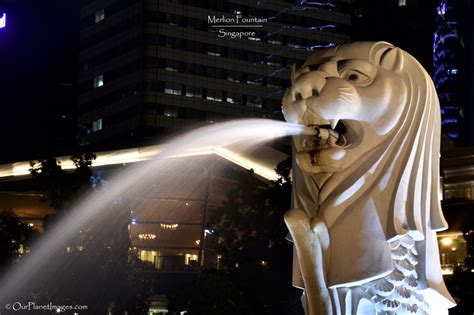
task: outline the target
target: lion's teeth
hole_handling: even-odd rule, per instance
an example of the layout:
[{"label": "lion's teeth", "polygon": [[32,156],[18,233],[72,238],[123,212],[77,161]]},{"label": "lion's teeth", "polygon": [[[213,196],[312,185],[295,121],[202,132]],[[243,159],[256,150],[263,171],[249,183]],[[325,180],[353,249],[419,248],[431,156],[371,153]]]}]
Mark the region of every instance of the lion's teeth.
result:
[{"label": "lion's teeth", "polygon": [[329,123],[331,127],[331,129],[334,129],[339,121],[339,119],[331,119],[330,118]]}]

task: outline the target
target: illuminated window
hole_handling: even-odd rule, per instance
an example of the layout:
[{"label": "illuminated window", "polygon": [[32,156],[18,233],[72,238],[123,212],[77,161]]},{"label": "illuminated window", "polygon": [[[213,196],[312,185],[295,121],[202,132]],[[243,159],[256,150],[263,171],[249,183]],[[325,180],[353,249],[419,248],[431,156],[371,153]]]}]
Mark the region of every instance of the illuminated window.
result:
[{"label": "illuminated window", "polygon": [[406,6],[406,0],[398,0],[398,6]]},{"label": "illuminated window", "polygon": [[201,98],[202,96],[202,88],[198,87],[188,86],[186,86],[186,96],[188,97],[192,97]]},{"label": "illuminated window", "polygon": [[182,87],[182,85],[176,83],[168,82],[167,82],[165,86],[165,93],[168,94],[177,95],[181,95]]},{"label": "illuminated window", "polygon": [[176,107],[168,106],[164,108],[164,116],[169,117],[178,117],[178,109]]},{"label": "illuminated window", "polygon": [[162,269],[163,261],[163,257],[161,253],[157,251],[149,250],[141,250],[139,254],[139,257],[141,261],[148,262],[152,264],[154,268],[159,270]]},{"label": "illuminated window", "polygon": [[458,69],[454,68],[450,69],[447,70],[448,75],[456,75],[458,71]]},{"label": "illuminated window", "polygon": [[96,132],[97,131],[102,130],[103,126],[102,125],[102,119],[100,119],[102,118],[98,119],[94,121],[93,120],[92,127],[92,132]]},{"label": "illuminated window", "polygon": [[252,96],[247,96],[247,100],[246,105],[250,107],[262,108],[262,99],[260,97]]},{"label": "illuminated window", "polygon": [[105,19],[105,13],[104,9],[102,9],[100,10],[95,12],[95,23],[97,23]]},{"label": "illuminated window", "polygon": [[222,91],[215,90],[211,89],[208,89],[207,92],[206,99],[211,101],[222,102],[223,96],[223,95]]},{"label": "illuminated window", "polygon": [[198,258],[198,255],[192,254],[186,254],[185,257],[185,264],[188,265],[192,264],[197,262]]},{"label": "illuminated window", "polygon": [[94,78],[94,88],[96,88],[100,87],[104,85],[103,75],[99,75]]},{"label": "illuminated window", "polygon": [[227,93],[226,101],[227,103],[236,104],[241,104],[243,103],[243,99],[242,95],[230,92]]}]

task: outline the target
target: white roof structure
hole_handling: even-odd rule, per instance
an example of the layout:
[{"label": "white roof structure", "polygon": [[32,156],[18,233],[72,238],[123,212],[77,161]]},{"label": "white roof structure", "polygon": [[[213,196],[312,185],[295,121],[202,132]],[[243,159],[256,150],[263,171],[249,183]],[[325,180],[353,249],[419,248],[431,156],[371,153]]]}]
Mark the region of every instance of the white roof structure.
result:
[{"label": "white roof structure", "polygon": [[[274,169],[278,163],[289,156],[284,153],[268,146],[263,146],[250,152],[241,153],[231,149],[222,147],[208,147],[192,153],[189,155],[204,155],[215,154],[223,158],[248,170],[253,169],[256,174],[268,180],[274,180],[278,177]],[[159,144],[154,146],[150,146],[99,152],[96,153],[97,158],[93,161],[92,168],[104,166],[120,165],[149,160],[159,153],[162,147]],[[24,176],[30,175],[30,171],[31,166],[29,161],[18,162],[0,165],[0,180],[7,180],[11,177]],[[74,169],[75,167],[69,156],[63,156],[57,158],[63,169]]]}]

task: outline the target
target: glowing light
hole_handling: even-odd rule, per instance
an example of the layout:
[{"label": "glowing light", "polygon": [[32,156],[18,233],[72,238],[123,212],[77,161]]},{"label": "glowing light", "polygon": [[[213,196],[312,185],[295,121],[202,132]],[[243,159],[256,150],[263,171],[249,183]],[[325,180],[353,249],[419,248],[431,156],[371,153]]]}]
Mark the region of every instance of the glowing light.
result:
[{"label": "glowing light", "polygon": [[200,245],[200,240],[196,240],[195,243],[198,245]]},{"label": "glowing light", "polygon": [[179,225],[177,224],[167,224],[163,223],[159,225],[161,226],[161,228],[174,231],[175,230],[177,229]]},{"label": "glowing light", "polygon": [[[126,164],[149,160],[161,151],[161,146],[151,146],[138,148],[113,151],[101,152],[97,153],[97,158],[93,161],[92,168],[103,166]],[[242,156],[228,149],[220,148],[211,148],[207,147],[184,154],[177,155],[172,157],[202,156],[203,155],[216,154],[227,160],[236,164],[248,170],[253,169],[256,174],[270,180],[274,180],[278,179],[277,173],[271,168],[263,165],[257,161]],[[30,171],[31,167],[29,162],[19,162],[17,163],[0,165],[0,178],[12,176],[21,176],[30,175]],[[69,157],[58,157],[57,159],[63,169],[68,170],[75,169],[75,166]]]},{"label": "glowing light", "polygon": [[440,94],[440,103],[442,118],[443,132],[450,138],[454,140],[460,138],[460,132],[461,125],[464,119],[461,106],[452,103],[457,99],[459,91],[451,87],[460,84],[460,79],[457,75],[459,70],[462,66],[462,59],[456,51],[464,49],[464,42],[459,27],[459,19],[452,5],[446,0],[438,0],[436,22],[436,28],[434,33],[433,54],[433,60],[434,72],[433,79],[436,89],[447,91]]},{"label": "glowing light", "polygon": [[157,237],[156,236],[155,234],[147,233],[142,233],[144,234],[139,234],[138,236],[140,240],[153,240]]},{"label": "glowing light", "polygon": [[452,244],[453,242],[452,238],[444,238],[440,240],[441,244],[445,246],[448,246]]},{"label": "glowing light", "polygon": [[0,29],[3,28],[7,27],[6,26],[6,13],[3,13],[2,17],[0,19]]},{"label": "glowing light", "polygon": [[328,2],[319,2],[303,0],[300,0],[299,3],[299,5],[306,5],[304,4],[314,5],[322,7],[326,7],[325,6],[333,8],[335,7],[335,4]]},{"label": "glowing light", "polygon": [[32,223],[28,223],[29,228],[30,227],[34,227],[34,224]]},{"label": "glowing light", "polygon": [[192,262],[190,261],[197,261],[198,259],[198,255],[192,254],[185,254],[185,264],[188,265]]},{"label": "glowing light", "polygon": [[449,267],[443,267],[442,270],[442,275],[452,275],[453,273],[453,269]]}]

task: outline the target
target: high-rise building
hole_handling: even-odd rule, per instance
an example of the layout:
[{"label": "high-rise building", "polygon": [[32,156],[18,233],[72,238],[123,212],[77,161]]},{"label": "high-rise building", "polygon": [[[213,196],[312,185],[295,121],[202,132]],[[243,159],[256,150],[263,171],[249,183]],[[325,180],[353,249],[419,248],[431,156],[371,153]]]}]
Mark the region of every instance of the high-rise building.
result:
[{"label": "high-rise building", "polygon": [[445,135],[456,144],[465,144],[466,140],[465,124],[466,106],[466,87],[465,83],[466,73],[466,61],[465,46],[462,29],[462,6],[458,5],[453,5],[452,1],[444,0],[439,0],[436,12],[436,27],[434,33],[433,56],[433,62],[434,68],[433,79],[438,95],[440,101],[442,120],[442,130]]},{"label": "high-rise building", "polygon": [[188,0],[90,0],[81,8],[79,96],[78,119],[80,140],[83,145],[89,143],[98,148],[143,145],[170,131],[194,125],[241,117],[262,117],[279,119],[282,93],[288,85],[292,64],[301,65],[314,49],[347,42],[351,17],[346,8],[351,1],[331,1],[323,3],[310,1],[264,0],[194,1]]}]

